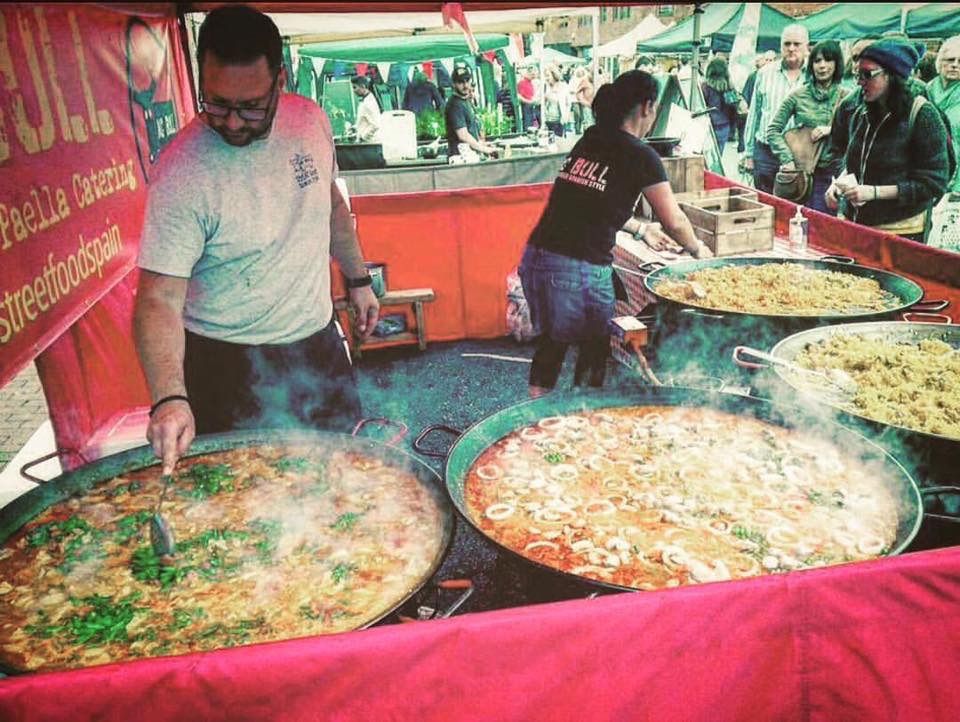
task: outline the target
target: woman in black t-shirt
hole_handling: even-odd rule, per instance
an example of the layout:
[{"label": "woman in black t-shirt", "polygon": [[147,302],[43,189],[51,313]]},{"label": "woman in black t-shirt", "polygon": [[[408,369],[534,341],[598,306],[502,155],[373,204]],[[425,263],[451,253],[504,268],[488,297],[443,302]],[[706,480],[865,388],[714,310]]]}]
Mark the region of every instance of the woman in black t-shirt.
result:
[{"label": "woman in black t-shirt", "polygon": [[[574,147],[560,170],[544,211],[528,241],[519,269],[531,316],[539,337],[529,379],[529,393],[533,399],[555,388],[568,345],[580,346],[573,383],[602,387],[609,350],[608,323],[614,312],[612,254],[617,232],[622,229],[658,249],[676,241],[697,258],[708,256],[710,252],[694,235],[692,227],[675,200],[659,156],[640,139],[651,129],[656,119],[658,88],[653,76],[636,69],[599,88],[592,106],[596,120]],[[664,227],[639,221],[632,214],[642,191]]]}]

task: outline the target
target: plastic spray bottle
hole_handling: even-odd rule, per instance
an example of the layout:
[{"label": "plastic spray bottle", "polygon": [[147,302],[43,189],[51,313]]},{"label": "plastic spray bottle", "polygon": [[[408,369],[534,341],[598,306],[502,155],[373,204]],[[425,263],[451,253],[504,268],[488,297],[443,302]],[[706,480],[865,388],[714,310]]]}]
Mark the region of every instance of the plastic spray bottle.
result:
[{"label": "plastic spray bottle", "polygon": [[790,219],[789,224],[789,246],[792,251],[797,252],[805,252],[808,244],[808,220],[803,216],[800,205],[798,207],[795,216]]}]

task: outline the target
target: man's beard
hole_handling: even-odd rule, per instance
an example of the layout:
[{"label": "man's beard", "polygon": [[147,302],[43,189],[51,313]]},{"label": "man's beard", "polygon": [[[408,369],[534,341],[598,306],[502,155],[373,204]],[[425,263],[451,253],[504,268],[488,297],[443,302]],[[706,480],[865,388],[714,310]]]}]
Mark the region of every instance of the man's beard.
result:
[{"label": "man's beard", "polygon": [[237,147],[242,147],[264,138],[268,135],[272,127],[273,121],[271,117],[263,126],[254,128],[245,127],[238,131],[233,132],[223,128],[211,126],[221,137],[227,144]]}]

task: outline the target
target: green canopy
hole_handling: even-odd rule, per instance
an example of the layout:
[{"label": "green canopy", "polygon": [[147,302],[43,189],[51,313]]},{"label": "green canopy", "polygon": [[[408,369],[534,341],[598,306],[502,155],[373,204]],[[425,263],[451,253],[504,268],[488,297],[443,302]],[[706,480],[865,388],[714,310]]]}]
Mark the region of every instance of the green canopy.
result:
[{"label": "green canopy", "polygon": [[[729,52],[739,29],[744,10],[745,3],[709,3],[705,8],[700,20],[700,33],[706,46],[716,52]],[[661,33],[637,44],[637,53],[679,53],[692,51],[694,17],[689,17]],[[757,41],[757,52],[769,50],[780,51],[780,36],[784,28],[797,20],[763,3],[761,10]]]},{"label": "green canopy", "polygon": [[[300,55],[339,61],[368,63],[389,62],[415,63],[473,55],[462,34],[444,34],[383,38],[371,38],[300,45],[298,51]],[[504,47],[509,44],[509,36],[501,34],[476,34],[476,39],[482,52]]]},{"label": "green canopy", "polygon": [[854,40],[864,37],[876,37],[886,32],[899,31],[901,26],[901,3],[839,3],[804,18],[798,22],[806,27],[813,43],[825,40]]},{"label": "green canopy", "polygon": [[960,4],[952,3],[931,3],[921,7],[908,11],[906,31],[910,38],[946,38],[960,34]]}]

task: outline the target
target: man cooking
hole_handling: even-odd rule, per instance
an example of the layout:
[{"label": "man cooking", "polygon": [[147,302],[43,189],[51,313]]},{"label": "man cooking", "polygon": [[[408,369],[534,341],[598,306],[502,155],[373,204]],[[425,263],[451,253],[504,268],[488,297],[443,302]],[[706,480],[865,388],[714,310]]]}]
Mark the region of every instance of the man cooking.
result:
[{"label": "man cooking", "polygon": [[478,153],[496,156],[498,148],[482,140],[478,121],[471,100],[473,96],[473,81],[471,72],[468,67],[461,66],[454,69],[452,76],[453,92],[447,102],[445,109],[445,117],[448,148],[448,158],[460,154],[459,146],[462,142]]},{"label": "man cooking", "polygon": [[378,99],[371,89],[372,81],[368,76],[354,76],[351,80],[352,89],[359,100],[356,116],[356,128],[358,141],[364,143],[374,143],[378,141],[380,132],[381,107]]},{"label": "man cooking", "polygon": [[197,434],[241,428],[286,427],[347,428],[361,413],[350,356],[333,316],[329,262],[332,254],[345,275],[360,334],[370,335],[379,314],[348,209],[334,181],[337,173],[331,125],[325,113],[312,101],[282,91],[286,78],[281,62],[282,42],[276,26],[266,15],[242,5],[226,5],[211,11],[200,28],[197,51],[201,113],[162,152],[151,182],[138,264],[141,272],[134,318],[135,340],[153,401],[147,435],[168,474]]}]

